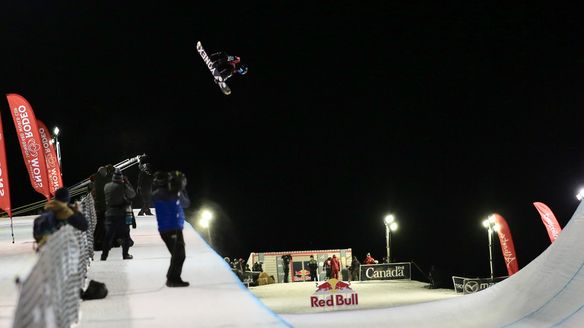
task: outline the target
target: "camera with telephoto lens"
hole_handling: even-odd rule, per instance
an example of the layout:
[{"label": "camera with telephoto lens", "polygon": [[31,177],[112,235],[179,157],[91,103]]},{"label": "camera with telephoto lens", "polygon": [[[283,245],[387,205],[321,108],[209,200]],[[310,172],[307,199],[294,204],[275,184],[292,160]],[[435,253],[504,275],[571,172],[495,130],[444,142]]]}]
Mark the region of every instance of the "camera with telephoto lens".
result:
[{"label": "camera with telephoto lens", "polygon": [[187,182],[186,176],[182,172],[178,171],[172,171],[168,173],[170,173],[169,182],[169,187],[170,191],[174,192],[178,192],[183,190],[186,188]]}]

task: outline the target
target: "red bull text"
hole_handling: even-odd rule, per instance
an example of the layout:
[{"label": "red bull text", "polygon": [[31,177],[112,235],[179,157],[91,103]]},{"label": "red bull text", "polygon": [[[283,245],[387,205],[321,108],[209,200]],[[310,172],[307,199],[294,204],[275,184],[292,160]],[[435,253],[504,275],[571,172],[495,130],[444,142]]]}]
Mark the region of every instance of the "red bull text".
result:
[{"label": "red bull text", "polygon": [[317,289],[310,298],[310,304],[312,308],[331,308],[342,306],[353,306],[358,305],[358,294],[353,291],[350,287],[350,283],[346,283],[335,279],[330,279],[317,286]]}]

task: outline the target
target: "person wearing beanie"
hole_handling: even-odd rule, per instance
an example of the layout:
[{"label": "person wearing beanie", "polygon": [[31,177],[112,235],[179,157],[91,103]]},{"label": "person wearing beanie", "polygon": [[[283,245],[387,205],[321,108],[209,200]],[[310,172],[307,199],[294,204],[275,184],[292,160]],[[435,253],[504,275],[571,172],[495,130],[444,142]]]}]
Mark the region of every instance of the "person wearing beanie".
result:
[{"label": "person wearing beanie", "polygon": [[55,191],[55,198],[47,202],[47,203],[44,207],[44,211],[42,215],[46,215],[50,214],[55,220],[51,220],[53,226],[48,230],[48,234],[42,237],[38,242],[39,247],[45,243],[48,236],[49,235],[64,225],[68,224],[81,231],[87,231],[89,226],[88,221],[85,216],[81,213],[76,205],[69,204],[70,196],[68,189],[62,187]]},{"label": "person wearing beanie", "polygon": [[185,244],[182,231],[184,226],[185,216],[183,208],[190,207],[190,201],[186,189],[186,178],[182,172],[176,171],[168,172],[158,171],[154,174],[152,198],[154,204],[159,233],[167,248],[171,255],[170,264],[166,276],[166,287],[188,287],[189,283],[182,280],[181,276],[183,264],[186,258],[185,249]]},{"label": "person wearing beanie", "polygon": [[121,170],[116,169],[112,176],[112,180],[104,186],[104,191],[106,207],[105,216],[105,235],[101,257],[102,262],[106,260],[112,247],[114,237],[122,238],[122,259],[127,260],[134,258],[129,252],[131,242],[129,225],[126,222],[128,207],[131,211],[131,200],[136,196],[136,192],[126,177],[122,174]]}]

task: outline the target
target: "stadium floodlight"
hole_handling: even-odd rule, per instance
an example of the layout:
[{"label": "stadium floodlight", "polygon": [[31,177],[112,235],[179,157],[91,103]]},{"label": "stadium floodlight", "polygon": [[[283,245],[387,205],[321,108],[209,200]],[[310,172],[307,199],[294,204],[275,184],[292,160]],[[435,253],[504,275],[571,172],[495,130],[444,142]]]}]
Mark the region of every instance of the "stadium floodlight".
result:
[{"label": "stadium floodlight", "polygon": [[391,262],[390,252],[391,242],[391,232],[397,230],[398,226],[397,222],[395,222],[395,218],[393,214],[389,214],[384,217],[384,222],[386,229],[386,246],[387,256],[386,260],[388,264],[389,263]]},{"label": "stadium floodlight", "polygon": [[584,197],[584,188],[582,188],[582,190],[581,188],[576,196],[576,197],[580,202]]},{"label": "stadium floodlight", "polygon": [[483,227],[487,228],[488,233],[489,251],[489,257],[490,273],[491,281],[494,277],[493,272],[493,266],[492,245],[492,235],[493,231],[497,232],[500,230],[500,226],[497,222],[496,224],[496,219],[494,215],[490,215],[487,219],[482,221],[482,223]]},{"label": "stadium floodlight", "polygon": [[199,217],[200,217],[199,221],[199,225],[202,227],[207,229],[208,239],[209,243],[212,247],[211,226],[211,221],[212,221],[214,217],[214,213],[211,209],[204,208],[200,210]]}]

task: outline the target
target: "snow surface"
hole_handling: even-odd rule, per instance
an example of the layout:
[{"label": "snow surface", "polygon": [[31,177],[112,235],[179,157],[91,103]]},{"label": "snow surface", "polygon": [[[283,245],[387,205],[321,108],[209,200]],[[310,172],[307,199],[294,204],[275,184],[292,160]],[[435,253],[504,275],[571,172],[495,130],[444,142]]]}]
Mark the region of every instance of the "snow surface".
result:
[{"label": "snow surface", "polygon": [[[309,297],[315,290],[315,284],[310,282],[283,284],[246,288],[237,279],[220,256],[214,252],[188,223],[184,231],[187,248],[187,258],[183,270],[183,279],[192,283],[189,288],[168,288],[163,285],[170,256],[157,232],[154,217],[137,217],[139,227],[131,232],[136,245],[130,250],[135,259],[127,261],[121,260],[121,248],[113,248],[107,262],[99,261],[100,252],[96,252],[96,259],[88,270],[89,278],[105,282],[110,292],[105,299],[82,302],[79,327],[166,327],[170,326],[225,327],[355,327],[381,327],[385,326],[416,327],[584,327],[584,237],[584,208],[582,203],[556,241],[546,251],[516,274],[492,287],[475,294],[460,296],[449,290],[428,290],[423,283],[412,281],[367,282],[351,282],[351,288],[359,294],[359,305],[343,311],[316,310],[310,307]],[[0,221],[0,327],[10,327],[18,292],[13,283],[15,275],[25,275],[36,259],[31,246],[32,221],[28,218],[17,218],[15,226],[16,243],[12,244],[7,220]]]}]

